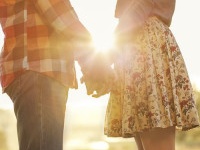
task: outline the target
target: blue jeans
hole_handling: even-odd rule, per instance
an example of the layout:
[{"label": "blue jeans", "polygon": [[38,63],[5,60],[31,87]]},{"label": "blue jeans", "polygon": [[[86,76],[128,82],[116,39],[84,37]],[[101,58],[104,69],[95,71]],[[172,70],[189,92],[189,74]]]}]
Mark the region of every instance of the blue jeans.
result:
[{"label": "blue jeans", "polygon": [[17,129],[19,145],[19,150],[63,150],[63,140],[64,120],[65,116],[66,104],[68,92],[68,88],[67,88],[58,82],[48,77],[38,73],[31,71],[27,71],[13,82],[6,90],[6,92],[10,97],[13,102],[14,106],[14,111],[16,116],[17,122]]}]

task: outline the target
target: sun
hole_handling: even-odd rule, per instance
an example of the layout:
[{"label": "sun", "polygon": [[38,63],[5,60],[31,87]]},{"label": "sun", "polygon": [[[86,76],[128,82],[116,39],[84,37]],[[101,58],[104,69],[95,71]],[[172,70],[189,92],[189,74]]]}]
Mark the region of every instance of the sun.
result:
[{"label": "sun", "polygon": [[114,37],[112,33],[108,32],[102,32],[98,30],[97,29],[95,33],[90,33],[92,34],[93,42],[94,47],[97,52],[105,52],[111,50],[114,45]]},{"label": "sun", "polygon": [[118,22],[118,21],[114,16],[116,1],[117,0],[71,0],[72,4],[79,18],[79,19],[88,30],[90,33],[92,37],[93,41],[93,46],[95,47],[96,51],[106,51],[113,47],[114,40],[113,33]]}]

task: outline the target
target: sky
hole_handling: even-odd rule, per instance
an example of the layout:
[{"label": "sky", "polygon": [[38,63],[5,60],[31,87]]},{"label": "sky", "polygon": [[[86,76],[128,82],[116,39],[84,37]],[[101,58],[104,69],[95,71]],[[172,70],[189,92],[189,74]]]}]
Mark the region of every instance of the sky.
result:
[{"label": "sky", "polygon": [[[172,22],[171,29],[178,43],[185,61],[192,84],[195,84],[199,89],[200,87],[200,36],[200,10],[199,8],[200,4],[200,0],[176,0],[176,7]],[[72,5],[77,13],[81,21],[88,29],[91,33],[94,39],[94,42],[97,48],[102,50],[108,48],[112,43],[112,34],[117,24],[117,20],[114,16],[114,12],[116,0],[71,0]],[[69,94],[68,103],[76,102],[83,98],[89,100],[86,102],[94,103],[94,99],[86,95],[86,91],[84,85],[79,85],[79,90],[70,90]],[[0,107],[5,109],[12,108],[12,104],[7,95],[5,94],[1,94],[1,87],[0,90]],[[101,97],[99,103],[106,103],[109,95],[104,95],[106,96]],[[3,34],[0,30],[0,48],[3,44]],[[77,65],[78,78],[82,77],[81,76],[80,69]]]}]

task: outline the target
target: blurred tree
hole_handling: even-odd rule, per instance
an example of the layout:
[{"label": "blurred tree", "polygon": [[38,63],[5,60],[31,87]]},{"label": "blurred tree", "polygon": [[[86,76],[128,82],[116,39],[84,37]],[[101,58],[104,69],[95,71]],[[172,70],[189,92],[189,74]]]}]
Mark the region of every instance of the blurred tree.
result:
[{"label": "blurred tree", "polygon": [[6,145],[7,141],[6,143],[6,137],[5,132],[4,132],[0,130],[0,150],[8,150],[7,143]]},{"label": "blurred tree", "polygon": [[0,140],[0,150],[16,150],[18,149],[18,145],[16,124],[16,120],[14,115],[13,110],[9,109],[0,109]]},{"label": "blurred tree", "polygon": [[[177,132],[177,134],[176,138],[178,143],[180,144],[184,144],[191,147],[192,146],[199,147],[200,149],[200,128],[196,128],[185,132]],[[196,102],[199,115],[200,115],[200,92],[194,85],[194,94]]]}]

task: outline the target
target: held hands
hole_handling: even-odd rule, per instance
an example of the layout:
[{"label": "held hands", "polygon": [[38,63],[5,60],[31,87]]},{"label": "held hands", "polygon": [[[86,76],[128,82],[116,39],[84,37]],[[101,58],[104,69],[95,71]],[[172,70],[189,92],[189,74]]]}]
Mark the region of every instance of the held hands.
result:
[{"label": "held hands", "polygon": [[92,96],[93,97],[97,98],[101,96],[109,93],[112,87],[115,77],[113,69],[111,67],[109,59],[104,55],[100,53],[92,54],[85,64],[85,67],[82,67],[83,76],[81,79],[81,83],[85,83],[86,88],[87,90],[87,94]]},{"label": "held hands", "polygon": [[86,80],[83,76],[81,79],[82,84],[84,81],[87,90],[87,94],[89,95],[93,95],[91,96],[97,98],[99,97],[109,93],[111,90],[112,86],[112,82],[107,80],[106,82],[106,80],[102,82],[95,81],[91,81],[86,78]]},{"label": "held hands", "polygon": [[86,88],[87,90],[87,94],[97,98],[110,92],[111,89],[115,78],[113,69],[111,68],[111,64],[109,58],[106,54],[100,53],[96,53],[93,47],[90,45],[92,40],[91,36],[87,29],[84,27],[80,21],[76,21],[68,27],[68,34],[70,39],[75,43],[75,48],[76,46],[74,53],[75,58],[78,62],[81,68],[82,74],[83,72],[83,76],[81,79],[81,83],[85,83]]}]

